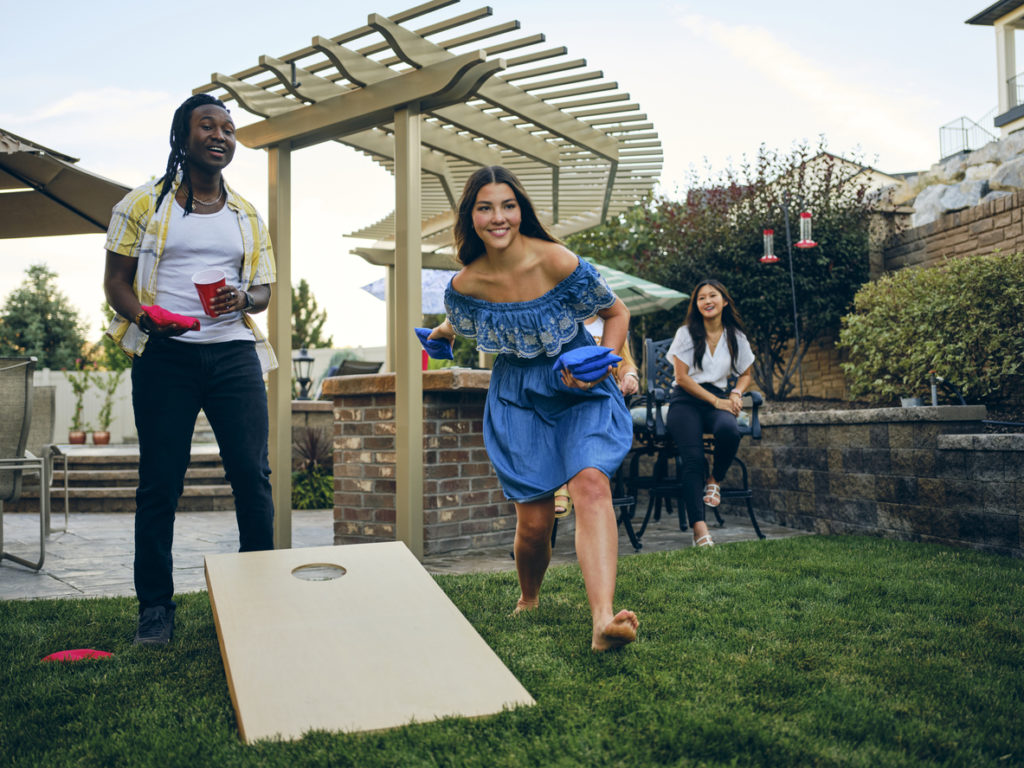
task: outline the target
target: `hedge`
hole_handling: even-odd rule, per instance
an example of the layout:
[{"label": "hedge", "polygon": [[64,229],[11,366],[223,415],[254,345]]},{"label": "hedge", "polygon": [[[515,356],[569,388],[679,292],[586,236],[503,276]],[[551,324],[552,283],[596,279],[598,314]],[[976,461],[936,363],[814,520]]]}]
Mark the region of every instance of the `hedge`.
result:
[{"label": "hedge", "polygon": [[848,362],[842,364],[852,397],[883,403],[905,396],[924,396],[928,391],[931,370],[956,386],[970,403],[990,399],[1020,399],[1024,393],[1024,254],[996,254],[958,258],[936,268],[907,268],[865,285],[855,295],[853,312],[843,318],[839,347],[848,351]]}]

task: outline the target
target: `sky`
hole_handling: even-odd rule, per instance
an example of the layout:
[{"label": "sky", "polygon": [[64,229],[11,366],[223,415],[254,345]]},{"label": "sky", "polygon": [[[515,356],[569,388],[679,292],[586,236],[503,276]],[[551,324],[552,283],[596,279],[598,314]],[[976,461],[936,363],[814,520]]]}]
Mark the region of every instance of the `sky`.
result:
[{"label": "sky", "polygon": [[[690,169],[734,167],[764,146],[786,152],[796,143],[825,137],[830,150],[841,155],[860,154],[868,164],[889,173],[924,170],[939,159],[939,127],[963,116],[978,120],[997,105],[994,30],[963,23],[991,3],[948,0],[863,0],[859,2],[764,0],[633,0],[627,3],[598,0],[492,0],[493,23],[519,19],[522,34],[545,33],[548,45],[562,45],[632,95],[658,131],[665,155],[659,191],[674,197],[683,191]],[[167,160],[169,126],[174,109],[215,71],[231,74],[256,64],[261,53],[278,57],[308,45],[313,35],[335,36],[364,24],[369,13],[393,14],[416,4],[415,0],[307,0],[292,5],[258,0],[216,7],[190,4],[58,1],[39,4],[5,2],[1,66],[0,128],[80,159],[79,166],[133,188],[162,173]],[[328,318],[326,330],[338,348],[383,346],[386,333],[384,303],[360,288],[384,275],[349,250],[368,243],[343,236],[389,214],[395,205],[393,179],[385,170],[348,148],[333,142],[293,154],[292,280],[306,279]],[[90,340],[98,340],[106,325],[102,313],[103,234],[0,241],[0,303],[23,281],[26,267],[44,262],[58,274],[57,285],[86,323]],[[226,179],[266,215],[266,153],[239,145]],[[481,4],[467,0],[435,16],[449,17],[475,9]],[[255,119],[236,106],[232,111],[239,126]]]}]

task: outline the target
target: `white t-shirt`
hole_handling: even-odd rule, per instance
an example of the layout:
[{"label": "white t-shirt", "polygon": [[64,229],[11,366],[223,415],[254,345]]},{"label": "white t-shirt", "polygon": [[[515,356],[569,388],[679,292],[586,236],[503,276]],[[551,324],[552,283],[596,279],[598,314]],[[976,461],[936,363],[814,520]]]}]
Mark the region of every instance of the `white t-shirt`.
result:
[{"label": "white t-shirt", "polygon": [[[720,389],[725,389],[733,369],[732,362],[727,340],[727,332],[723,331],[722,337],[719,341],[713,355],[706,343],[701,368],[696,370],[693,363],[694,343],[688,329],[685,325],[679,328],[666,355],[670,362],[675,358],[688,366],[688,373],[697,384],[708,383]],[[754,362],[755,358],[748,340],[742,332],[736,330],[737,362],[735,369],[740,375]]]},{"label": "white t-shirt", "polygon": [[241,311],[223,314],[215,318],[205,314],[198,294],[192,280],[192,274],[205,269],[220,269],[226,274],[226,285],[241,289],[241,269],[243,261],[243,243],[236,215],[226,205],[219,211],[212,214],[191,213],[184,217],[184,209],[174,200],[165,246],[157,272],[156,304],[170,311],[198,318],[201,326],[199,331],[189,331],[172,339],[189,343],[216,343],[235,340],[255,340],[252,331],[243,323]]}]

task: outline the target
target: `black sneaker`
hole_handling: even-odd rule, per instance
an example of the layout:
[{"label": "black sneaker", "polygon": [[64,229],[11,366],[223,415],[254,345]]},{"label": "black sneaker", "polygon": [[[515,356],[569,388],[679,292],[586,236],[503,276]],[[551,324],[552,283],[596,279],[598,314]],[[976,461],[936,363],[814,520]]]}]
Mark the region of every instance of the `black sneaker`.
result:
[{"label": "black sneaker", "polygon": [[173,636],[174,618],[175,607],[157,606],[143,609],[140,613],[138,623],[138,629],[133,642],[137,645],[152,645],[157,646],[167,645]]}]

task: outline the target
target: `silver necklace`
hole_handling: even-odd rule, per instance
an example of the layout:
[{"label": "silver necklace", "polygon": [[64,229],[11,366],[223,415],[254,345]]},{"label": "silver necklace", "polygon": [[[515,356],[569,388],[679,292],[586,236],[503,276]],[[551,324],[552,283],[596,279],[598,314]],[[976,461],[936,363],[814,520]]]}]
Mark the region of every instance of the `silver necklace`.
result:
[{"label": "silver necklace", "polygon": [[204,201],[197,198],[193,195],[193,202],[205,206],[211,206],[216,205],[220,201],[224,194],[223,187],[219,194],[214,200],[210,201]]}]

